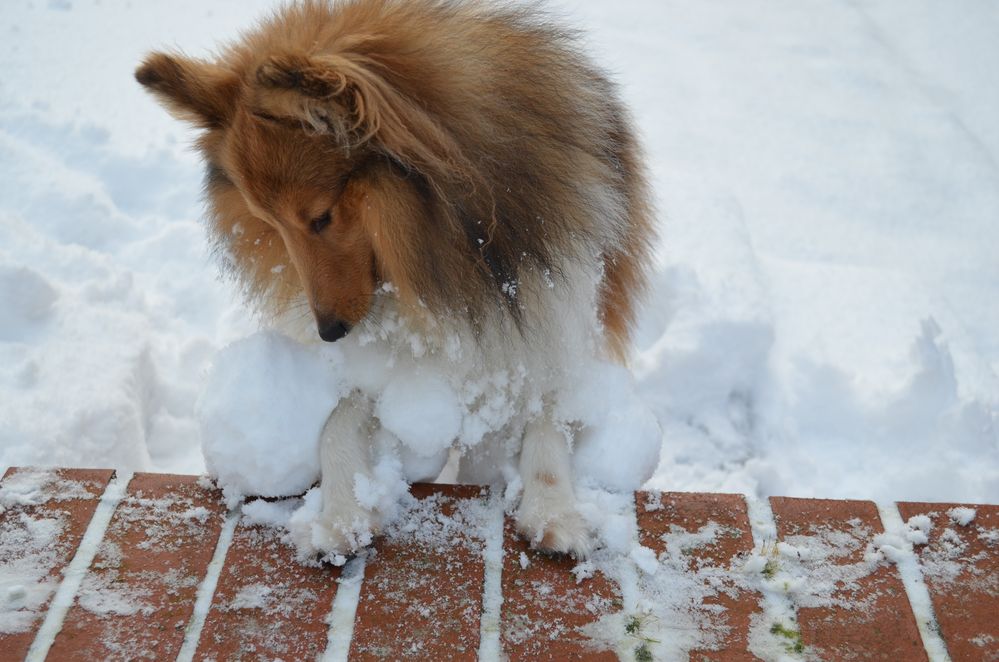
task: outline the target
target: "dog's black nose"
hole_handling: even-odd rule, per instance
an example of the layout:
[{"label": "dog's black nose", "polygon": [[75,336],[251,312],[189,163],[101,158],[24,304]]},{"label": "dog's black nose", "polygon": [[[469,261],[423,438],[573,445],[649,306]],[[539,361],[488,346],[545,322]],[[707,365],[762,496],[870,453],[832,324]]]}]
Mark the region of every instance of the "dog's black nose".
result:
[{"label": "dog's black nose", "polygon": [[339,320],[334,320],[329,322],[320,321],[318,327],[320,336],[324,341],[333,342],[338,340],[346,335],[351,329],[350,325]]}]

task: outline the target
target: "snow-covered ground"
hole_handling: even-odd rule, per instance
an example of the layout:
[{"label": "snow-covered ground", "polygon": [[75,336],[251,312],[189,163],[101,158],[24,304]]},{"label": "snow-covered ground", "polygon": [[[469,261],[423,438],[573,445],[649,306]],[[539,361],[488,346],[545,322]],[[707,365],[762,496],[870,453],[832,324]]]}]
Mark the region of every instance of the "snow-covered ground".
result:
[{"label": "snow-covered ground", "polygon": [[[645,139],[662,221],[663,245],[650,299],[638,335],[634,366],[640,390],[664,424],[663,460],[650,485],[665,489],[739,491],[755,494],[999,502],[999,85],[999,7],[993,2],[755,0],[705,3],[658,0],[559,0],[558,8],[588,33],[588,45],[620,81]],[[183,472],[203,471],[195,404],[215,352],[257,328],[210,261],[199,220],[200,164],[188,146],[192,135],[157,106],[131,78],[144,52],[168,45],[201,55],[275,4],[258,0],[146,2],[61,0],[7,0],[0,19],[0,465],[108,466]]]}]

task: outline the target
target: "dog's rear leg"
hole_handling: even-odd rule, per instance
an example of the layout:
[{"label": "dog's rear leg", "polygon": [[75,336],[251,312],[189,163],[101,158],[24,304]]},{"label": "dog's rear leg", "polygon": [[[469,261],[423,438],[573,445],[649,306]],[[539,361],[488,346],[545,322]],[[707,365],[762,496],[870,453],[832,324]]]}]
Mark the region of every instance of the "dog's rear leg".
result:
[{"label": "dog's rear leg", "polygon": [[551,552],[568,553],[583,559],[590,550],[588,527],[576,508],[574,491],[571,482],[571,462],[568,441],[565,435],[559,431],[548,415],[542,415],[529,423],[525,430],[520,459],[520,472],[523,483],[523,493],[516,517],[517,530],[534,546]]},{"label": "dog's rear leg", "polygon": [[373,426],[372,402],[359,391],[355,391],[340,401],[325,424],[320,437],[322,513],[314,529],[314,545],[325,552],[333,554],[347,554],[369,544],[377,524],[375,513],[363,507],[355,496],[355,482],[358,475],[371,478],[371,454]]}]

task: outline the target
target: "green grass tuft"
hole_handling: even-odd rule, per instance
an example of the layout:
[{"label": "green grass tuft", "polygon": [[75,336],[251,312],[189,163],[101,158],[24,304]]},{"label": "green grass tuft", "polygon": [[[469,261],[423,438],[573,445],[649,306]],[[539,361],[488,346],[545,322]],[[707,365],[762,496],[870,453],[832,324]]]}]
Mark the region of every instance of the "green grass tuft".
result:
[{"label": "green grass tuft", "polygon": [[791,629],[781,623],[777,622],[772,625],[770,630],[771,634],[779,636],[787,640],[784,644],[786,651],[794,653],[801,653],[805,650],[800,631]]},{"label": "green grass tuft", "polygon": [[648,645],[648,642],[642,642],[640,645],[636,646],[634,653],[636,662],[653,662],[653,657]]},{"label": "green grass tuft", "polygon": [[629,617],[629,618],[625,625],[625,629],[626,633],[631,634],[637,634],[641,627],[641,621],[638,616],[633,615]]}]

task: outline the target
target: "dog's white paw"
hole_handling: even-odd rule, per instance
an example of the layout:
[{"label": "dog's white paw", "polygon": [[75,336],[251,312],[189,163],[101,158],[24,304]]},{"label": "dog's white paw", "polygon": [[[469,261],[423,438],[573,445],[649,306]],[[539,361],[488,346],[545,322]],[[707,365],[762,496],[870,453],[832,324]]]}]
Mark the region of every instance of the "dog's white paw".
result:
[{"label": "dog's white paw", "polygon": [[548,552],[564,554],[568,554],[578,559],[585,559],[591,551],[591,538],[589,528],[580,514],[571,506],[564,509],[543,508],[545,502],[533,503],[525,498],[515,516],[516,527],[519,534],[529,541],[532,547]]},{"label": "dog's white paw", "polygon": [[326,557],[347,556],[354,554],[371,543],[374,534],[374,530],[370,523],[365,521],[356,519],[349,523],[341,520],[325,521],[321,519],[313,523],[312,530],[312,545],[318,552]]}]

